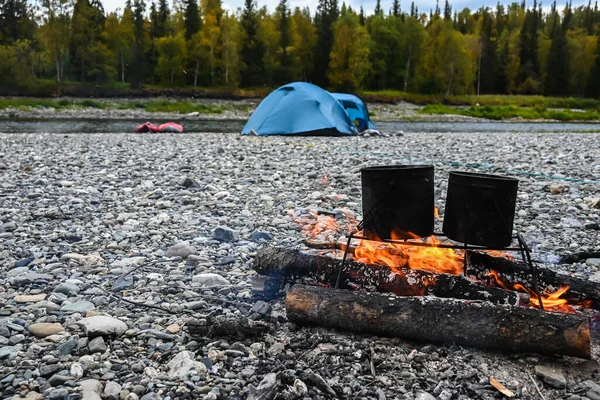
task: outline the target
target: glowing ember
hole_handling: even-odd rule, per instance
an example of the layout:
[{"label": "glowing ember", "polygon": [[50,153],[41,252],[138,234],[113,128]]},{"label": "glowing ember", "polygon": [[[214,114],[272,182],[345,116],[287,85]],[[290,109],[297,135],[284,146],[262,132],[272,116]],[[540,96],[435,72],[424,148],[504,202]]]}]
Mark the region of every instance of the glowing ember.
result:
[{"label": "glowing ember", "polygon": [[[569,307],[567,299],[559,298],[569,290],[570,286],[565,286],[552,293],[544,292],[546,293],[541,293],[542,301],[545,310],[557,311],[567,313],[576,313],[570,305]],[[498,285],[507,290],[514,290],[530,294],[530,302],[532,307],[539,308],[539,300],[536,294],[533,290],[527,288],[520,284],[516,284],[512,285],[502,280],[498,273],[495,270],[490,271],[489,276],[493,277]]]},{"label": "glowing ember", "polygon": [[335,242],[343,231],[354,231],[357,224],[357,221],[346,212],[344,214],[345,221],[342,223],[332,215],[324,214],[320,214],[315,211],[310,211],[310,216],[306,216],[294,218],[293,219],[301,228],[305,236],[310,239],[326,242]]}]

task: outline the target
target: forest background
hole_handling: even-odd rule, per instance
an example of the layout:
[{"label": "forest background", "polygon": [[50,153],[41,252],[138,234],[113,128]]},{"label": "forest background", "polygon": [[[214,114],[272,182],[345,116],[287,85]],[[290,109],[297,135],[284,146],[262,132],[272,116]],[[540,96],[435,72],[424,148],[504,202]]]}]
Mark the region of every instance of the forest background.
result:
[{"label": "forest background", "polygon": [[574,8],[570,3],[560,6],[554,2],[548,12],[535,2],[529,7],[523,2],[489,8],[454,10],[448,2],[424,13],[413,4],[405,10],[397,0],[389,10],[383,10],[378,0],[373,14],[369,15],[333,0],[320,0],[315,13],[307,8],[290,9],[287,0],[281,0],[274,12],[259,7],[254,0],[246,0],[244,7],[233,12],[224,10],[219,0],[180,0],[171,5],[165,0],[149,3],[139,0],[128,0],[123,10],[106,13],[100,0],[43,0],[36,5],[23,0],[0,0],[0,92],[30,95],[56,95],[67,86],[121,90],[158,87],[166,88],[215,88],[229,93],[242,88],[264,91],[291,81],[303,80],[331,89],[349,91],[399,91],[422,94],[459,95],[482,94],[539,94],[549,96],[600,97],[600,12],[596,3]]}]

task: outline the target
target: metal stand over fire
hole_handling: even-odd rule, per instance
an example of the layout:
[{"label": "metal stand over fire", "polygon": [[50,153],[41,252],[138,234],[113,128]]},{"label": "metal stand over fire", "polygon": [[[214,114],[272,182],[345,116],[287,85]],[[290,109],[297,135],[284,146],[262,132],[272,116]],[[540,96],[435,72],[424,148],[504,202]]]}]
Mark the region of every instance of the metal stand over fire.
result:
[{"label": "metal stand over fire", "polygon": [[[539,308],[543,311],[543,303],[538,284],[538,273],[536,265],[532,261],[531,254],[531,250],[522,236],[518,233],[512,237],[517,240],[518,247],[501,247],[479,246],[470,245],[466,244],[460,245],[440,243],[436,244],[405,240],[379,239],[373,239],[358,235],[363,228],[365,219],[369,217],[368,213],[362,221],[357,226],[356,231],[349,234],[343,256],[337,276],[335,287],[338,288],[340,283],[341,273],[344,269],[351,243],[353,239],[374,241],[404,246],[434,247],[451,249],[464,250],[464,262],[463,275],[467,275],[468,260],[467,253],[468,250],[477,251],[494,250],[518,252],[520,253],[524,264],[528,265],[531,272],[534,291],[539,301]],[[447,237],[442,233],[434,233],[433,236],[440,237]]]}]

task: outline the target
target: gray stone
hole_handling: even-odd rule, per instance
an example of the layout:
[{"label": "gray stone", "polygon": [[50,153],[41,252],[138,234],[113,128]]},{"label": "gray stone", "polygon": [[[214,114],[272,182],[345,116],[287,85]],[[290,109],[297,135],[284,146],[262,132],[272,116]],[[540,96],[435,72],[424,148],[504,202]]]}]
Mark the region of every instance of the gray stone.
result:
[{"label": "gray stone", "polygon": [[21,346],[3,346],[5,347],[0,347],[0,360],[4,358],[8,357],[16,353],[21,350]]},{"label": "gray stone", "polygon": [[55,374],[49,380],[48,378],[48,383],[52,386],[54,387],[63,385],[68,381],[73,379],[71,376]]},{"label": "gray stone", "polygon": [[104,394],[108,400],[117,400],[119,399],[119,395],[122,389],[122,386],[116,382],[112,381],[109,381],[105,383]]},{"label": "gray stone", "polygon": [[279,354],[285,350],[285,346],[283,343],[277,342],[272,345],[271,345],[267,351],[268,354],[272,356],[275,356]]},{"label": "gray stone", "polygon": [[11,232],[15,230],[16,230],[17,226],[15,222],[14,221],[10,221],[0,225],[0,230],[3,230],[7,232]]},{"label": "gray stone", "polygon": [[77,285],[64,282],[61,282],[54,290],[54,292],[62,293],[70,297],[73,296],[77,295],[79,293],[80,289]]},{"label": "gray stone", "polygon": [[69,393],[68,389],[62,388],[58,388],[60,389],[55,389],[49,392],[49,393],[46,398],[49,400],[63,400],[67,398],[69,394]]},{"label": "gray stone", "polygon": [[99,336],[89,341],[88,347],[90,351],[90,353],[102,353],[106,351],[107,347],[104,340],[103,336]]},{"label": "gray stone", "polygon": [[156,393],[154,392],[150,392],[142,396],[140,400],[162,400],[162,397]]},{"label": "gray stone", "polygon": [[325,380],[322,376],[316,373],[312,372],[311,371],[308,375],[308,380],[312,383],[322,391],[332,396],[336,396],[337,395],[335,391],[333,389]]},{"label": "gray stone", "polygon": [[43,365],[39,367],[39,372],[40,376],[45,377],[50,376],[58,372],[64,368],[61,364],[50,364],[48,365]]},{"label": "gray stone", "polygon": [[82,391],[82,400],[101,400],[101,394],[103,390],[103,386],[98,380],[92,379],[88,379],[80,382],[80,386]]},{"label": "gray stone", "polygon": [[175,356],[167,365],[169,369],[168,376],[172,379],[178,379],[185,380],[190,375],[192,371],[196,371],[196,375],[205,375],[207,371],[206,366],[202,363],[194,360],[193,355],[190,351],[182,351]]},{"label": "gray stone", "polygon": [[61,306],[60,311],[65,312],[76,312],[82,314],[84,314],[91,310],[95,309],[95,305],[91,302],[86,300],[81,300],[73,303],[68,303]]},{"label": "gray stone", "polygon": [[213,239],[226,242],[233,242],[239,240],[239,235],[237,231],[226,226],[218,226],[213,231]]},{"label": "gray stone", "polygon": [[556,369],[549,366],[537,365],[535,368],[536,376],[542,379],[546,383],[552,387],[561,389],[566,387],[566,378]]},{"label": "gray stone", "polygon": [[247,400],[257,400],[270,399],[276,394],[278,385],[277,374],[275,373],[267,373],[263,378],[260,383],[255,390],[251,392],[247,398]]},{"label": "gray stone", "polygon": [[600,258],[590,258],[586,260],[586,265],[591,266],[589,267],[599,268],[600,266]]},{"label": "gray stone", "polygon": [[199,274],[192,277],[192,282],[196,283],[203,287],[220,286],[227,286],[231,283],[225,278],[218,274],[214,273],[205,273],[203,274]]},{"label": "gray stone", "polygon": [[65,356],[70,354],[77,348],[78,344],[78,340],[74,338],[71,338],[66,342],[60,345],[57,349],[59,355]]},{"label": "gray stone", "polygon": [[80,320],[78,323],[83,327],[85,335],[89,337],[104,336],[120,336],[128,329],[126,324],[122,321],[112,317],[106,316],[93,316]]},{"label": "gray stone", "polygon": [[8,338],[11,336],[11,333],[7,326],[7,322],[3,320],[1,321],[0,322],[0,336],[2,336]]},{"label": "gray stone", "polygon": [[263,241],[270,241],[273,239],[273,235],[268,232],[256,231],[251,233],[251,240],[256,242]]},{"label": "gray stone", "polygon": [[197,254],[197,250],[186,242],[183,242],[176,244],[171,247],[167,250],[166,257],[180,257],[184,259],[193,254]]},{"label": "gray stone", "polygon": [[266,317],[270,315],[272,311],[272,306],[268,303],[264,301],[260,300],[253,305],[253,306],[250,312],[257,313],[263,317]]},{"label": "gray stone", "polygon": [[25,340],[25,336],[22,334],[16,334],[12,336],[11,336],[9,340],[9,344],[14,345],[15,345],[24,341]]},{"label": "gray stone", "polygon": [[134,286],[134,278],[132,274],[127,274],[129,275],[120,276],[120,277],[116,279],[111,288],[112,291],[120,291],[128,289]]},{"label": "gray stone", "polygon": [[432,395],[426,392],[420,392],[417,396],[415,400],[436,400],[436,398]]}]

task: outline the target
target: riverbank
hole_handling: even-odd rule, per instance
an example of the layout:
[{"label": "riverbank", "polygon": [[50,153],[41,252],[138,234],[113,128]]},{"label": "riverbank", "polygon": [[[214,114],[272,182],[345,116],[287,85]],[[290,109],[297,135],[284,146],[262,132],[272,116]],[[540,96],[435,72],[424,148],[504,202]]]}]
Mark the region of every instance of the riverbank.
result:
[{"label": "riverbank", "polygon": [[[261,100],[257,98],[236,100],[218,99],[178,99],[162,97],[153,99],[135,98],[106,98],[88,99],[70,98],[52,99],[30,98],[0,98],[0,118],[15,118],[106,119],[171,120],[247,120]],[[542,105],[535,106],[501,105],[484,105],[476,104],[469,106],[433,104],[421,105],[402,101],[394,103],[376,102],[368,102],[369,112],[374,122],[408,121],[419,122],[472,122],[492,120],[506,122],[600,122],[600,108],[594,109],[549,108]]]},{"label": "riverbank", "polygon": [[[136,99],[105,98],[91,99],[66,98],[58,99],[23,98],[5,98],[0,100],[0,118],[71,119],[137,119],[141,121],[150,120],[192,120],[196,119],[207,120],[247,120],[259,103],[261,99],[226,100],[220,99],[196,99],[180,100],[168,98],[144,99],[140,98]],[[423,113],[424,107],[406,102],[400,102],[395,104],[381,103],[368,103],[369,111],[374,122],[392,121],[439,122],[458,122],[484,120],[469,116],[454,114],[448,114],[444,115]]]}]

